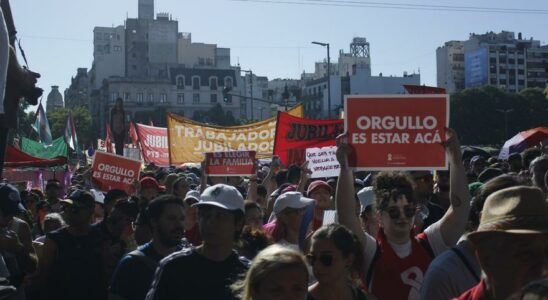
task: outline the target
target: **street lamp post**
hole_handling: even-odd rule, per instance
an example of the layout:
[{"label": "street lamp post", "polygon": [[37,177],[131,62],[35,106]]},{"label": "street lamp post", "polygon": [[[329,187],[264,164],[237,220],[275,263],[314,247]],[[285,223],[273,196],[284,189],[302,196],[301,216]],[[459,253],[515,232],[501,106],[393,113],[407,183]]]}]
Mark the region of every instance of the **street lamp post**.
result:
[{"label": "street lamp post", "polygon": [[253,74],[252,70],[241,70],[241,71],[246,73],[247,75],[249,72],[250,76],[250,106],[251,116],[251,120],[253,120],[253,114],[254,116],[253,109]]},{"label": "street lamp post", "polygon": [[319,42],[313,41],[312,44],[314,44],[322,46],[327,48],[327,82],[328,102],[328,119],[331,119],[331,107],[330,78],[331,73],[330,70],[330,44],[328,43]]}]

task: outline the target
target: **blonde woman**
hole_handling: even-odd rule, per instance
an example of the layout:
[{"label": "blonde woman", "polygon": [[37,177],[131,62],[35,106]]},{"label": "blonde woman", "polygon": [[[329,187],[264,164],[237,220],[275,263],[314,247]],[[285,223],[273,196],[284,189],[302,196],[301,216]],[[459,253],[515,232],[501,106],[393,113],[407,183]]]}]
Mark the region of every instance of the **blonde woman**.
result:
[{"label": "blonde woman", "polygon": [[276,244],[269,247],[259,253],[253,260],[244,280],[236,284],[234,288],[242,295],[242,300],[267,300],[274,299],[297,300],[305,300],[307,295],[308,277],[309,276],[307,266],[304,257],[298,252],[289,248]]}]

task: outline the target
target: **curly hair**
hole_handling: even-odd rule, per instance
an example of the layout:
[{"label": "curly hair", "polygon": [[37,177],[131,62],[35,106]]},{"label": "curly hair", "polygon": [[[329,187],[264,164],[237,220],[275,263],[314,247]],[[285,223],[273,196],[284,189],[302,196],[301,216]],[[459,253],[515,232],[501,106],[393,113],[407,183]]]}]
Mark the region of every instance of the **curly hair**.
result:
[{"label": "curly hair", "polygon": [[408,174],[401,172],[380,172],[375,177],[373,183],[373,187],[376,198],[377,206],[380,210],[387,209],[390,199],[397,199],[400,195],[405,195],[409,203],[415,203],[416,201],[414,190],[415,189],[414,182]]}]

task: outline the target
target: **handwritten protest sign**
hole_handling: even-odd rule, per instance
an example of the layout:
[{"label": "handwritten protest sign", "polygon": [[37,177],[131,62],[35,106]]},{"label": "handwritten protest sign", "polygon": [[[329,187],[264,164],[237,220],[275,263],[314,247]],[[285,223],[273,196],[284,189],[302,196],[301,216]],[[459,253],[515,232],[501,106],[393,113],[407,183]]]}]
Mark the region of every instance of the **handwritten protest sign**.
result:
[{"label": "handwritten protest sign", "polygon": [[112,154],[99,151],[95,151],[92,167],[92,181],[94,188],[103,192],[107,192],[112,189],[120,189],[129,193],[131,192],[130,188],[134,180],[138,179],[141,162]]},{"label": "handwritten protest sign", "polygon": [[363,170],[438,170],[447,169],[447,161],[444,149],[440,144],[445,138],[444,127],[448,127],[449,115],[448,95],[405,95],[383,96],[353,96],[345,96],[345,110],[346,114],[345,125],[348,135],[349,142],[354,150],[349,158],[350,166]]},{"label": "handwritten protest sign", "polygon": [[336,146],[330,146],[332,147],[312,148],[306,148],[306,160],[309,162],[308,167],[312,172],[311,178],[334,177],[339,175],[340,166],[336,158]]},{"label": "handwritten protest sign", "polygon": [[206,164],[205,168],[207,176],[248,176],[256,174],[256,151],[232,151],[230,152],[222,152],[206,153]]}]

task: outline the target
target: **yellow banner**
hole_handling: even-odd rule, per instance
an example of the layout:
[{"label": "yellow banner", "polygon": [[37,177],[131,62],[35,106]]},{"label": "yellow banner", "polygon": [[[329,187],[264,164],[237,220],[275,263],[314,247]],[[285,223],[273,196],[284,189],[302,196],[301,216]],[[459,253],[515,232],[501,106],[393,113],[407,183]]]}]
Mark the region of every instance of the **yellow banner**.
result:
[{"label": "yellow banner", "polygon": [[[245,125],[225,127],[208,125],[200,123],[168,112],[167,117],[168,136],[170,157],[170,164],[175,165],[185,163],[198,163],[202,161],[206,152],[243,151],[257,151],[257,158],[264,158],[271,157],[273,153],[276,124],[276,116],[259,122]],[[294,116],[303,117],[303,105],[299,104],[287,112]]]}]

